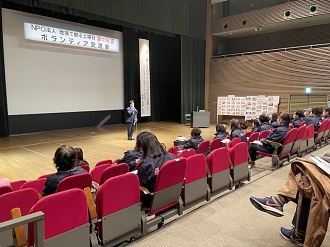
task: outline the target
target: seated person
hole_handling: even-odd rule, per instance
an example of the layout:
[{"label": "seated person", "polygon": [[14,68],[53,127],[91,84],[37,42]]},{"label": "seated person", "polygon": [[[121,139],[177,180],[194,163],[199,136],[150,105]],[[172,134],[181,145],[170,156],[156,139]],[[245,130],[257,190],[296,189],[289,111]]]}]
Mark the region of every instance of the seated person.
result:
[{"label": "seated person", "polygon": [[255,119],[253,120],[252,121],[252,131],[250,132],[261,132],[259,131],[260,127],[259,119]]},{"label": "seated person", "polygon": [[265,130],[270,130],[274,128],[269,122],[269,117],[263,114],[259,116],[259,120],[260,124],[259,132],[261,132]]},{"label": "seated person", "polygon": [[278,114],[279,113],[275,112],[271,114],[270,123],[270,125],[273,127],[271,128],[276,128],[280,126],[279,122],[278,121]]},{"label": "seated person", "polygon": [[198,147],[200,143],[204,141],[204,140],[201,136],[202,131],[198,128],[193,128],[191,131],[191,139],[188,140],[184,145],[184,147],[185,149],[192,148],[197,152]]},{"label": "seated person", "polygon": [[246,135],[243,130],[240,129],[239,124],[239,120],[235,118],[233,118],[230,123],[231,129],[230,140],[233,140],[235,138],[241,138],[242,142],[247,142],[247,138]]},{"label": "seated person", "polygon": [[293,124],[294,128],[299,128],[301,123],[304,122],[304,115],[303,111],[296,111],[293,117],[293,120],[290,122]]},{"label": "seated person", "polygon": [[79,166],[88,165],[90,164],[83,158],[83,152],[81,148],[75,148],[76,153],[76,157],[75,166]]},{"label": "seated person", "polygon": [[226,129],[225,125],[221,124],[217,124],[216,127],[216,133],[214,135],[214,139],[218,138],[223,139],[225,139],[229,133],[226,130]]},{"label": "seated person", "polygon": [[326,107],[328,108],[324,108],[323,113],[323,119],[329,119],[330,117],[330,107]]},{"label": "seated person", "polygon": [[248,123],[245,121],[240,121],[239,124],[239,128],[240,126],[241,130],[243,130],[245,134],[247,133]]},{"label": "seated person", "polygon": [[312,112],[310,116],[311,117],[305,118],[306,127],[312,124],[314,125],[314,131],[317,132],[320,126],[320,122],[322,121],[321,117],[322,111],[322,109],[317,107],[313,107],[315,108],[312,108]]},{"label": "seated person", "polygon": [[263,140],[261,140],[262,145],[257,144],[255,143],[251,143],[248,149],[248,150],[250,157],[250,168],[251,168],[255,166],[255,162],[257,155],[257,151],[261,151],[267,153],[273,153],[274,149],[273,146],[266,141],[267,140],[280,143],[283,144],[285,138],[287,133],[289,130],[290,117],[288,113],[283,113],[279,116],[279,120],[280,126],[276,128],[275,128],[273,132],[269,134],[267,138]]},{"label": "seated person", "polygon": [[70,146],[65,145],[61,145],[56,151],[54,155],[53,161],[57,170],[55,174],[48,176],[46,182],[45,181],[45,186],[42,192],[42,196],[46,196],[55,193],[59,182],[66,177],[78,174],[85,173],[86,171],[82,168],[78,166],[75,166],[76,154],[76,152],[74,148]]},{"label": "seated person", "polygon": [[140,185],[146,188],[151,192],[153,192],[156,179],[159,171],[164,163],[170,160],[174,159],[173,155],[167,152],[162,144],[158,140],[156,136],[152,133],[147,131],[143,131],[137,135],[136,140],[136,148],[142,152],[142,159],[141,159],[137,174],[140,182]]},{"label": "seated person", "polygon": [[136,165],[138,161],[142,158],[142,152],[138,149],[136,147],[132,150],[129,150],[124,153],[124,157],[120,159],[117,160],[116,164],[124,163],[128,164],[129,168],[129,171],[131,171],[135,170]]},{"label": "seated person", "polygon": [[308,118],[312,117],[311,116],[312,109],[310,108],[306,108],[308,109],[304,109],[304,121]]}]

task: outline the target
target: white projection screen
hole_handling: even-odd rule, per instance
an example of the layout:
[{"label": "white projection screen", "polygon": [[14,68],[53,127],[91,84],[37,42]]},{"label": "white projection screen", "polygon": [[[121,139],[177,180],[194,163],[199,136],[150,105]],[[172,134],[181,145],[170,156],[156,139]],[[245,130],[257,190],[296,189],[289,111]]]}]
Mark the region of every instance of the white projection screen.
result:
[{"label": "white projection screen", "polygon": [[[4,52],[7,98],[9,115],[39,114],[50,113],[75,112],[113,110],[124,109],[123,51],[122,33],[50,18],[11,10],[3,9],[3,28]],[[24,22],[32,23],[92,34],[119,39],[119,52],[112,52],[95,50],[28,40],[24,39]]]}]

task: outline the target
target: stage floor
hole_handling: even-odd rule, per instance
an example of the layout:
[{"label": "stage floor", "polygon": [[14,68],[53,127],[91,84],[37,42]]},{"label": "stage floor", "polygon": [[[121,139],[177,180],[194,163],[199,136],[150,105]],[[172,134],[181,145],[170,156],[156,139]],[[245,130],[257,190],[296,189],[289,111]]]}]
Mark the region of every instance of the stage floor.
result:
[{"label": "stage floor", "polygon": [[[36,179],[41,175],[56,172],[52,160],[56,149],[63,144],[82,148],[84,153],[84,158],[89,162],[92,170],[98,161],[106,159],[115,159],[123,157],[124,152],[134,148],[136,142],[127,140],[127,127],[123,124],[100,127],[95,127],[65,130],[37,133],[13,136],[0,138],[0,177],[6,177],[13,181],[22,179],[29,180]],[[143,131],[151,131],[156,135],[160,142],[164,143],[167,149],[172,146],[175,139],[179,135],[189,138],[191,130],[190,126],[188,125],[171,122],[152,122],[138,124],[134,136]],[[202,128],[202,137],[207,140],[212,140],[215,132],[215,123],[208,128]]]}]

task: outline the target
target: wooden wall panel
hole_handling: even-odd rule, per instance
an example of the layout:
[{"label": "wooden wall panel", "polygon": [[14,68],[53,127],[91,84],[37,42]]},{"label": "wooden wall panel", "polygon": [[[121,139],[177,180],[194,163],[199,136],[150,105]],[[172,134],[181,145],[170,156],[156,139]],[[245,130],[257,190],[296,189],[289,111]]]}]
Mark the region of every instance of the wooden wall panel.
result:
[{"label": "wooden wall panel", "polygon": [[211,120],[216,122],[216,102],[218,96],[226,96],[230,94],[238,96],[259,95],[280,95],[280,111],[289,111],[289,106],[290,94],[303,94],[306,87],[312,87],[312,94],[330,95],[330,46],[316,48],[309,48],[297,50],[283,51],[256,54],[214,59],[210,61],[210,77],[209,100],[209,109],[211,112]]}]

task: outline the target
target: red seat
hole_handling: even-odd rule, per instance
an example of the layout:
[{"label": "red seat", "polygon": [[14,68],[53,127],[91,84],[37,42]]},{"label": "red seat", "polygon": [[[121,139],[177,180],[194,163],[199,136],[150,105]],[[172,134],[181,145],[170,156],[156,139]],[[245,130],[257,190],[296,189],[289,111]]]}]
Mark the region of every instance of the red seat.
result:
[{"label": "red seat", "polygon": [[81,167],[81,168],[85,170],[85,171],[89,173],[90,171],[90,166],[88,165],[83,165],[79,167]]},{"label": "red seat", "polygon": [[139,181],[136,175],[131,173],[120,175],[106,180],[104,184],[99,187],[96,197],[96,206],[98,221],[98,235],[102,246],[110,244],[112,246],[116,245],[137,235],[141,232],[141,209],[139,185]]},{"label": "red seat", "polygon": [[251,175],[250,171],[248,167],[248,148],[247,143],[243,142],[237,144],[233,147],[229,149],[229,155],[231,162],[231,166],[232,166],[230,170],[232,179],[234,185],[239,186],[246,180],[250,181],[251,177]]},{"label": "red seat", "polygon": [[221,140],[223,139],[219,138],[217,138],[211,141],[209,151],[211,152],[216,149],[221,147]]},{"label": "red seat", "polygon": [[314,136],[315,132],[314,134],[314,125],[310,124],[312,125],[310,125],[306,127],[307,139],[307,152],[313,151],[315,149]]},{"label": "red seat", "polygon": [[[27,189],[23,189],[4,194],[0,196],[0,222],[4,222],[12,219],[11,210],[15,208],[20,208],[21,214],[22,216],[27,215],[32,207],[39,199],[39,194],[33,189],[29,188]],[[12,229],[4,232],[0,232],[0,246],[14,246],[12,234]]]},{"label": "red seat", "polygon": [[187,165],[185,174],[185,178],[183,190],[182,195],[184,206],[186,206],[201,199],[205,199],[210,200],[210,190],[207,183],[206,170],[206,162],[204,154],[197,154],[187,158]]},{"label": "red seat", "polygon": [[304,125],[298,128],[296,138],[293,145],[291,150],[290,153],[291,156],[295,154],[297,154],[298,157],[301,157],[301,154],[304,150],[301,149],[303,140],[306,135],[306,126]]},{"label": "red seat", "polygon": [[296,138],[297,132],[297,128],[294,128],[289,130],[284,140],[283,145],[278,143],[275,143],[274,149],[273,153],[267,153],[259,151],[257,151],[257,154],[264,156],[272,157],[272,164],[273,168],[282,166],[285,160],[286,159],[289,163],[290,161],[290,153],[293,145]]},{"label": "red seat", "polygon": [[252,143],[254,141],[258,140],[259,138],[259,132],[253,132],[250,136],[247,143],[249,147],[250,143]]},{"label": "red seat", "polygon": [[251,131],[245,133],[246,137],[248,137],[249,138],[253,132],[249,132]]},{"label": "red seat", "polygon": [[170,148],[169,147],[168,152],[174,155],[175,158],[179,149],[179,146],[174,146]]},{"label": "red seat", "polygon": [[9,185],[2,185],[4,186],[0,186],[0,197],[2,195],[13,191],[13,188]]},{"label": "red seat", "polygon": [[264,139],[268,137],[269,131],[267,130],[265,130],[259,133],[259,140],[260,140]]},{"label": "red seat", "polygon": [[113,164],[113,161],[110,159],[106,160],[102,160],[96,163],[95,167],[106,164]]},{"label": "red seat", "polygon": [[122,164],[113,165],[104,170],[101,175],[100,182],[99,186],[100,185],[104,184],[104,182],[110,178],[120,175],[125,174],[129,172],[129,168],[128,164],[124,163],[120,163]]},{"label": "red seat", "polygon": [[182,188],[187,164],[187,160],[184,158],[179,158],[181,159],[170,160],[163,164],[156,179],[154,190],[154,192],[150,194],[151,200],[151,204],[147,207],[143,204],[145,212],[150,216],[155,214],[156,216],[148,221],[147,219],[147,215],[143,214],[142,217],[142,233],[145,233],[151,227],[157,224],[159,226],[163,224],[166,219],[175,215],[181,215],[183,212],[183,204],[180,196]]},{"label": "red seat", "polygon": [[55,173],[51,173],[49,174],[45,174],[37,178],[39,179],[43,178],[47,178],[49,176],[54,174]]},{"label": "red seat", "polygon": [[198,147],[197,152],[195,153],[200,154],[204,154],[205,157],[208,154],[210,142],[207,140],[205,140],[199,144]]},{"label": "red seat", "polygon": [[[85,194],[82,190],[76,188],[49,195],[41,199],[31,208],[30,213],[33,213],[41,211],[45,214],[44,221],[44,246],[58,246],[67,247],[71,246],[88,247],[90,246],[89,233],[89,223],[87,201]],[[29,226],[28,241],[30,246],[34,246],[34,228],[32,222]]]},{"label": "red seat", "polygon": [[92,178],[91,174],[87,173],[81,173],[83,174],[79,174],[66,177],[59,182],[56,192],[59,192],[68,190],[73,188],[77,188],[83,190],[87,187],[91,188],[92,184]]},{"label": "red seat", "polygon": [[227,148],[223,147],[221,148],[213,151],[206,157],[206,161],[208,170],[208,183],[211,190],[211,193],[217,193],[223,191],[227,189],[232,189],[232,180],[230,175],[229,164],[229,152]]},{"label": "red seat", "polygon": [[100,182],[101,176],[103,171],[113,165],[111,164],[105,164],[97,166],[89,173],[93,176],[92,177],[93,181],[99,184]]},{"label": "red seat", "polygon": [[10,182],[10,186],[12,187],[13,191],[19,190],[23,184],[27,182],[26,180],[20,180],[16,181]]},{"label": "red seat", "polygon": [[192,148],[188,148],[190,149],[184,149],[180,151],[178,151],[177,156],[178,158],[181,157],[187,158],[196,154],[195,150]]},{"label": "red seat", "polygon": [[324,141],[324,134],[327,132],[329,121],[330,120],[326,119],[322,121],[319,128],[317,134],[316,132],[314,141],[315,145],[318,144],[320,148],[322,145],[322,141]]},{"label": "red seat", "polygon": [[324,138],[326,142],[327,142],[330,137],[330,119],[326,119],[328,120],[328,124],[327,129],[324,135]]},{"label": "red seat", "polygon": [[39,179],[28,181],[24,184],[22,185],[21,189],[29,188],[33,188],[34,189],[40,194],[42,194],[42,191],[45,186],[45,181],[46,183],[47,178],[43,178]]},{"label": "red seat", "polygon": [[228,148],[232,148],[233,147],[237,144],[242,142],[241,138],[235,138],[231,140],[228,144]]}]

